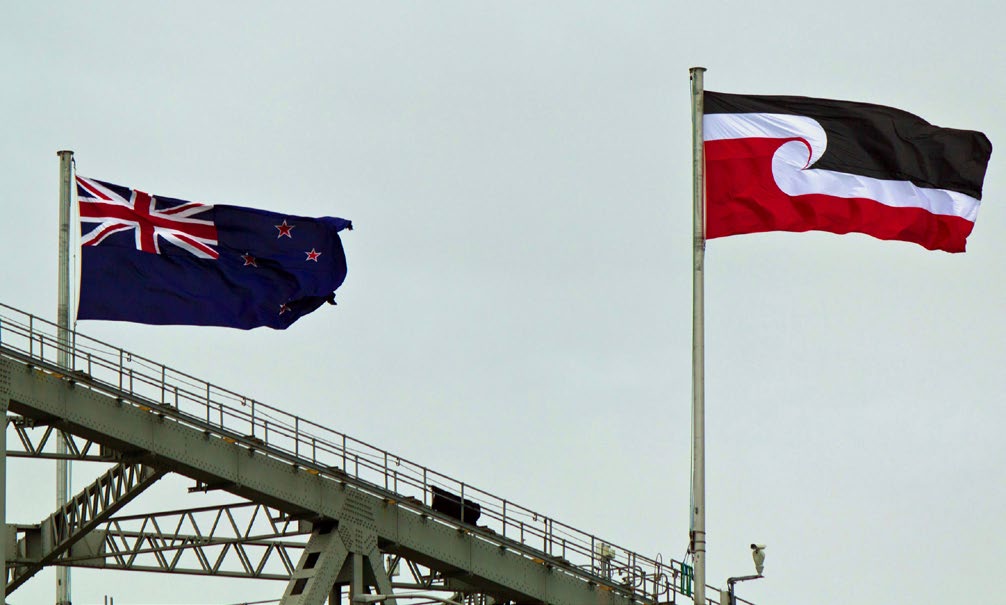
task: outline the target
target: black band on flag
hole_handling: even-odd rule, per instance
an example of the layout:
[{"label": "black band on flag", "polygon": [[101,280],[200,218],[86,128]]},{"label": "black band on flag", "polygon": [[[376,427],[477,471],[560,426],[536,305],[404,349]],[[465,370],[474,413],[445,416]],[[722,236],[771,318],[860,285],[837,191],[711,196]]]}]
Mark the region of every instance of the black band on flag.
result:
[{"label": "black band on flag", "polygon": [[873,104],[792,96],[742,95],[704,91],[705,115],[757,113],[799,115],[816,120],[827,134],[827,149],[812,168],[860,175],[878,179],[908,181],[919,187],[956,191],[980,200],[983,180],[992,150],[991,141],[981,132],[937,127],[917,116],[899,109]]}]

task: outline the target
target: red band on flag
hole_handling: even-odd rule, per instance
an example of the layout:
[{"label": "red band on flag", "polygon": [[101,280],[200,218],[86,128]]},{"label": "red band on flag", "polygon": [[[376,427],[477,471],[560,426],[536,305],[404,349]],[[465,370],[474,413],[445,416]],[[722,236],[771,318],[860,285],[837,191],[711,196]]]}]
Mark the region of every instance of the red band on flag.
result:
[{"label": "red band on flag", "polygon": [[840,234],[859,232],[884,240],[899,240],[917,243],[928,249],[963,253],[967,239],[975,223],[957,216],[934,214],[923,208],[890,206],[873,199],[852,197],[840,197],[824,194],[788,195],[779,188],[773,174],[773,156],[782,145],[794,139],[772,138],[744,138],[706,141],[706,234],[709,239],[747,233],[774,231],[800,232],[817,230]]}]

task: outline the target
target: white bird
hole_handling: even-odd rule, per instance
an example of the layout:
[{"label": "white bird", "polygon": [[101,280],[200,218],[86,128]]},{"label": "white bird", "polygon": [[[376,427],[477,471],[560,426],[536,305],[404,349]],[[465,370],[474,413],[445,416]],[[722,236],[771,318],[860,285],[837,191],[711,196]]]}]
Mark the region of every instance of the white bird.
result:
[{"label": "white bird", "polygon": [[759,575],[763,575],[766,545],[762,544],[751,544],[750,546],[752,550],[752,556],[756,570]]}]

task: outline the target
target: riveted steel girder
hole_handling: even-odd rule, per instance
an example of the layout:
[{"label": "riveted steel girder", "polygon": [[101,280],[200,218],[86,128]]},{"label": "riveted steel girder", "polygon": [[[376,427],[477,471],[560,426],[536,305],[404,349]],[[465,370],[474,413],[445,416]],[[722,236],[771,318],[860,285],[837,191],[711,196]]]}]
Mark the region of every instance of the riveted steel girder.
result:
[{"label": "riveted steel girder", "polygon": [[612,605],[632,602],[630,598],[608,586],[598,586],[593,575],[545,558],[533,556],[518,544],[487,531],[453,522],[420,505],[397,499],[379,487],[354,480],[310,471],[234,441],[227,434],[185,419],[158,413],[157,408],[110,397],[18,361],[0,358],[0,397],[9,398],[11,411],[22,416],[51,422],[59,429],[121,451],[145,453],[159,469],[177,472],[208,484],[223,485],[232,493],[295,515],[336,520],[353,510],[345,505],[350,495],[367,502],[373,514],[380,551],[401,554],[443,573],[463,576],[466,582],[486,592],[529,604]]}]

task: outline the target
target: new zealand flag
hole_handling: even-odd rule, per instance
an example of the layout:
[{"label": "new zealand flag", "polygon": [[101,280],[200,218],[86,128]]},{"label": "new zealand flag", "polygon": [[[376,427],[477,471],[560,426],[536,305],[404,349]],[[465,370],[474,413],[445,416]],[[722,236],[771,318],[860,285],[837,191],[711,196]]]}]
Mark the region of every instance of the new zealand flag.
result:
[{"label": "new zealand flag", "polygon": [[261,326],[283,329],[327,302],[334,304],[335,291],[343,282],[348,271],[339,232],[353,227],[350,221],[332,217],[310,218],[226,205],[209,205],[149,194],[110,183],[78,176],[77,183],[81,225],[81,282],[77,319],[98,319],[154,324],[210,325],[249,329]]}]

